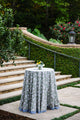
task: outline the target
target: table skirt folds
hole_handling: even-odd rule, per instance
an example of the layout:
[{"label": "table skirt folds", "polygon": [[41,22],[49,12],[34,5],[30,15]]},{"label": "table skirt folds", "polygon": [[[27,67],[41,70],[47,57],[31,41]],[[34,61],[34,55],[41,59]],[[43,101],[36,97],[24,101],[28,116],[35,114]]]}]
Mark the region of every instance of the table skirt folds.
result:
[{"label": "table skirt folds", "polygon": [[19,107],[19,110],[25,112],[29,112],[33,114],[36,113],[40,113],[44,112],[48,109],[54,110],[52,109],[58,109],[59,107],[59,102],[57,92],[57,88],[56,83],[54,70],[53,69],[49,71],[41,71],[37,72],[36,70],[36,72],[32,71],[28,71],[26,70],[24,78],[23,88],[22,92],[21,99]]}]

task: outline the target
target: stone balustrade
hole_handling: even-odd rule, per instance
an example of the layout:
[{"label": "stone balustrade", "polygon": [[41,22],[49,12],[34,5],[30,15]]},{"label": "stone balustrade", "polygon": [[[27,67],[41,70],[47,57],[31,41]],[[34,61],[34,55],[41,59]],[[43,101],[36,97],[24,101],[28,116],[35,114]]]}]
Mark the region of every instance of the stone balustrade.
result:
[{"label": "stone balustrade", "polygon": [[[22,30],[23,34],[28,37],[36,41],[42,42],[42,43],[53,46],[63,48],[80,48],[80,44],[59,44],[53,43],[49,41],[43,39],[32,34],[33,33],[28,32],[26,27],[19,27],[20,30]],[[12,27],[14,28],[9,28],[12,30],[16,29],[16,27]]]}]

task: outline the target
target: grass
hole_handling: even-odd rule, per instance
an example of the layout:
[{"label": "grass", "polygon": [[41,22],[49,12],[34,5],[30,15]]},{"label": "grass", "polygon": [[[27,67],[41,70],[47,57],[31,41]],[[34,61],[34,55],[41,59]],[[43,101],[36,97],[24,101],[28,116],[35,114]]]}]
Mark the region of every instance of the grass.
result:
[{"label": "grass", "polygon": [[[70,87],[75,87],[77,86],[75,86],[73,85],[80,84],[80,81],[78,81],[76,82],[68,83],[68,84],[60,86],[57,87],[58,90],[63,88]],[[78,85],[77,88],[78,86],[80,88]]]},{"label": "grass", "polygon": [[6,99],[0,100],[0,105],[7,104],[5,103],[10,103],[15,101],[20,100],[21,96],[21,95],[18,96]]},{"label": "grass", "polygon": [[76,106],[69,105],[67,104],[63,104],[61,103],[60,105],[68,107],[75,108],[80,110],[80,107]]},{"label": "grass", "polygon": [[58,118],[51,119],[54,120],[64,120],[80,112],[80,110],[76,110],[76,111],[69,113]]},{"label": "grass", "polygon": [[80,88],[80,86],[73,86],[71,87]]}]

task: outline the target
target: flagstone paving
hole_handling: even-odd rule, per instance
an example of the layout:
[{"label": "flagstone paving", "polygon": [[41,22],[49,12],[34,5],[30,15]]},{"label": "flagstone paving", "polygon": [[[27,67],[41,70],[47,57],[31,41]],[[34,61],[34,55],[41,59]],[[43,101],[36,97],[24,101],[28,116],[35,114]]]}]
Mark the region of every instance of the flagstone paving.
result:
[{"label": "flagstone paving", "polygon": [[[58,118],[69,113],[73,112],[77,110],[76,108],[68,107],[64,106],[60,106],[60,109],[56,110],[57,109],[53,110],[48,110],[45,112],[40,114],[36,113],[38,114],[31,114],[26,112],[24,113],[18,110],[20,109],[18,109],[20,101],[15,101],[17,102],[14,102],[2,105],[0,107],[1,110],[8,111],[8,112],[24,116],[30,118],[32,118],[36,120],[50,120],[56,118]],[[58,90],[58,95],[60,103],[64,104],[73,105],[71,106],[76,106],[80,107],[80,88],[72,87],[68,87]],[[78,113],[74,115],[73,116],[66,119],[67,120],[80,120],[80,113]]]},{"label": "flagstone paving", "polygon": [[65,104],[67,104],[80,107],[80,88],[72,87],[69,87],[65,88],[58,90],[58,94],[60,103]]},{"label": "flagstone paving", "polygon": [[73,116],[66,119],[67,120],[80,120],[80,113],[78,113],[74,115]]},{"label": "flagstone paving", "polygon": [[20,109],[18,109],[20,101],[16,101],[18,102],[14,102],[7,104],[3,104],[5,105],[0,106],[0,109],[3,110],[13,113],[24,116],[38,120],[50,120],[56,117],[59,117],[63,115],[67,114],[76,110],[75,108],[66,107],[64,106],[60,106],[60,109],[56,110],[57,109],[53,110],[47,110],[46,112],[38,114],[39,113],[35,114],[31,114],[26,112],[24,113],[18,110]]}]

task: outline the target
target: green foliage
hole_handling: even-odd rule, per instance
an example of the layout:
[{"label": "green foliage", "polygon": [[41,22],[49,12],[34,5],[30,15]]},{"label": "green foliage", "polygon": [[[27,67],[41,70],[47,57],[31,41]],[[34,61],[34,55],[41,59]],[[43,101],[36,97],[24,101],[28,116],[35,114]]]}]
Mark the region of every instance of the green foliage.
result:
[{"label": "green foliage", "polygon": [[36,4],[37,4],[41,6],[48,6],[49,7],[51,5],[46,2],[48,1],[42,0],[44,1],[40,0],[31,0]]},{"label": "green foliage", "polygon": [[47,38],[41,33],[40,32],[36,27],[32,32],[32,34],[36,35],[37,36],[42,38],[43,39],[47,40]]},{"label": "green foliage", "polygon": [[69,42],[68,38],[69,40],[68,36],[70,31],[73,30],[77,33],[76,34],[80,33],[80,21],[76,20],[78,21],[75,21],[75,23],[67,22],[69,23],[60,23],[56,24],[52,27],[50,27],[51,30],[54,37],[54,38],[58,39],[63,40],[63,43],[68,43]]},{"label": "green foliage", "polygon": [[41,35],[40,34],[40,31],[39,30],[35,28],[34,31],[32,31],[33,34],[37,36]]},{"label": "green foliage", "polygon": [[[61,71],[62,74],[70,74],[74,77],[78,77],[79,75],[79,60],[74,59],[70,58],[60,55],[56,54],[56,71]],[[54,53],[53,53],[42,48],[40,48],[34,45],[31,45],[31,52],[30,56],[31,58],[29,59],[32,59],[36,61],[37,63],[37,60],[42,61],[43,61],[46,67],[54,68]],[[44,44],[30,39],[31,38],[26,38],[29,40],[39,45],[43,46],[47,48],[55,51],[58,52],[69,55],[71,56],[80,58],[80,49],[78,48],[60,48],[47,45]]]},{"label": "green foliage", "polygon": [[[30,32],[35,35],[43,39],[47,40],[47,38],[41,33],[39,29],[35,28],[32,32],[30,27],[28,30],[27,28],[28,32]],[[57,39],[50,38],[49,41],[54,43],[61,44],[63,43],[59,40],[55,40]]]},{"label": "green foliage", "polygon": [[69,17],[68,14],[65,20],[65,17],[61,16],[63,17],[60,17],[56,18],[56,22],[55,20],[56,24],[64,24],[68,22],[69,21]]},{"label": "green foliage", "polygon": [[60,104],[60,105],[72,108],[75,108],[80,110],[80,107],[76,106],[77,105],[74,106],[66,104]]},{"label": "green foliage", "polygon": [[57,8],[58,12],[59,10],[58,16],[55,21],[56,23],[69,21],[69,17],[68,10],[69,2],[68,4],[67,0],[55,0],[55,1]]},{"label": "green foliage", "polygon": [[35,28],[32,32],[30,28],[26,30],[28,30],[28,31],[37,36],[43,39],[47,40],[47,38],[41,33],[39,29]]},{"label": "green foliage", "polygon": [[12,27],[13,21],[13,13],[11,9],[3,8],[0,4],[0,66],[2,66],[5,61],[7,62],[12,59],[13,61],[15,58],[15,52],[18,56],[18,54],[23,55],[27,54],[26,53],[25,50],[26,52],[27,47],[24,47],[25,42],[24,39],[24,38],[20,30],[17,29],[13,31],[10,30],[9,27]]},{"label": "green foliage", "polygon": [[17,96],[11,98],[0,100],[0,105],[1,105],[15,101],[20,100],[21,96],[21,95]]},{"label": "green foliage", "polygon": [[11,38],[12,38],[11,42],[11,46],[14,51],[17,55],[26,56],[27,45],[26,44],[24,37],[22,33],[22,30],[21,32],[18,28],[12,31],[11,32]]},{"label": "green foliage", "polygon": [[0,0],[0,3],[4,6],[8,8],[12,8],[15,14],[15,20],[14,27],[17,23],[21,25],[19,26],[24,26],[28,27],[32,29],[36,28],[36,26],[39,26],[41,32],[46,34],[43,34],[48,38],[52,37],[51,36],[51,34],[49,32],[49,26],[51,26],[56,23],[62,22],[66,22],[70,21],[73,22],[79,17],[80,19],[80,0],[72,0],[74,1],[70,0],[26,0],[28,1],[24,0]]},{"label": "green foliage", "polygon": [[4,8],[3,16],[1,17],[3,17],[4,25],[8,27],[14,26],[13,25],[14,18],[12,9],[8,8],[10,9]]},{"label": "green foliage", "polygon": [[50,38],[49,41],[54,43],[61,44],[63,43],[59,40],[55,40],[57,39]]},{"label": "green foliage", "polygon": [[12,10],[10,9],[6,9],[2,8],[1,4],[0,7],[0,65],[2,65],[4,61],[9,61],[7,60],[13,59],[14,61],[14,55],[13,57],[14,52],[11,47],[11,31],[7,28],[12,25],[13,19],[12,21],[13,16],[12,18],[13,14],[12,16]]},{"label": "green foliage", "polygon": [[70,0],[67,0],[67,1],[69,4],[69,6],[67,7],[69,11],[68,12],[69,16],[69,20],[73,22],[78,18],[80,18],[80,8],[79,10],[80,6],[80,0],[72,0],[74,1]]},{"label": "green foliage", "polygon": [[76,110],[76,111],[69,113],[58,118],[51,119],[54,120],[64,120],[74,115],[75,115],[75,114],[80,112],[80,110]]},{"label": "green foliage", "polygon": [[[61,89],[68,87],[74,87],[74,85],[80,84],[80,81],[76,81],[78,82],[74,82],[63,85],[57,87],[58,90]],[[78,85],[78,87],[79,87],[79,86]]]},{"label": "green foliage", "polygon": [[28,28],[27,31],[31,33],[32,32],[31,28]]}]

